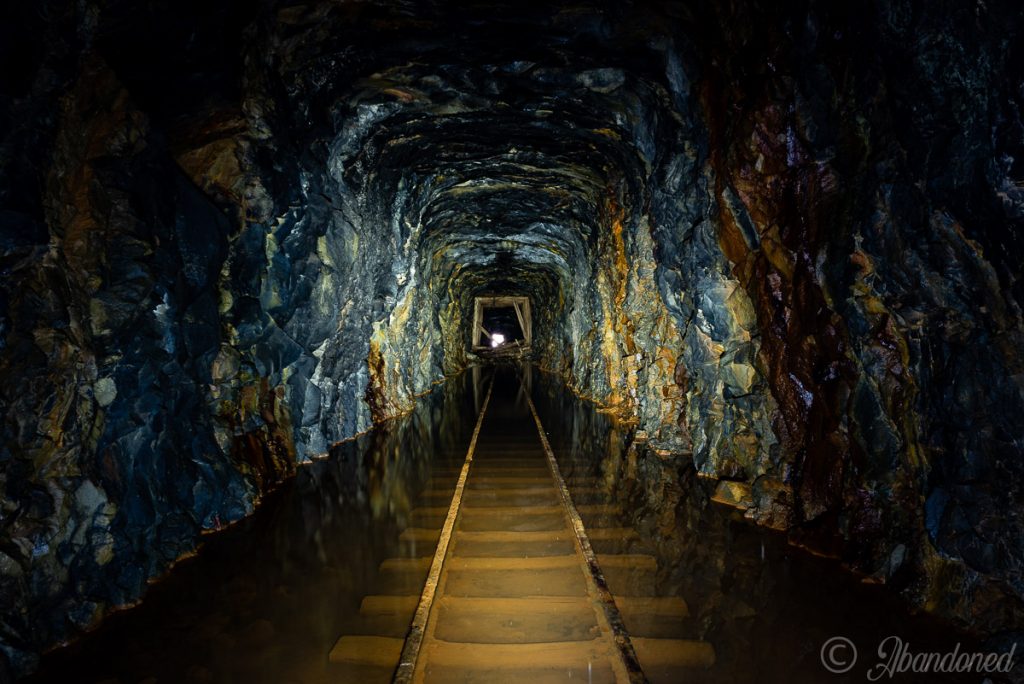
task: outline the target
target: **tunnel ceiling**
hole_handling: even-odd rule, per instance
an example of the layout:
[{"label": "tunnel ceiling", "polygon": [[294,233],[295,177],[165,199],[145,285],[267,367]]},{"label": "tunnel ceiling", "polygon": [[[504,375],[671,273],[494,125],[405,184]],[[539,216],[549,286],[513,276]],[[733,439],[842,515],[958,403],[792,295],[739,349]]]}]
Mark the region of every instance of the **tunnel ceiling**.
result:
[{"label": "tunnel ceiling", "polygon": [[[458,10],[397,7],[367,3],[286,7],[268,12],[271,19],[249,30],[257,34],[246,60],[271,62],[273,82],[255,84],[286,95],[286,102],[275,104],[274,132],[287,131],[293,149],[312,151],[316,158],[305,162],[302,174],[329,169],[334,182],[323,179],[323,194],[363,193],[365,202],[383,205],[403,188],[408,194],[400,206],[386,206],[392,220],[414,234],[408,248],[431,259],[450,274],[471,277],[473,292],[488,286],[475,272],[500,253],[509,253],[523,287],[539,272],[552,273],[565,293],[569,263],[588,263],[600,220],[594,213],[604,197],[614,193],[625,206],[635,208],[655,154],[652,126],[667,94],[663,86],[666,40],[655,27],[661,17],[653,13],[637,26],[583,5],[551,13],[550,8],[467,6]],[[140,30],[133,12],[115,5],[106,12],[124,15],[124,24],[112,23],[110,56],[143,97],[175,112],[183,104],[166,101],[169,90],[155,83],[150,72],[138,73],[136,64],[153,62],[148,46],[136,45],[146,59],[125,55],[123,43]],[[199,47],[195,58],[199,74],[209,69]]]},{"label": "tunnel ceiling", "polygon": [[[542,355],[552,368],[585,362],[549,352],[565,345],[566,327],[591,328],[602,318],[612,327],[611,299],[624,297],[625,282],[592,293],[602,261],[625,279],[626,244],[607,244],[647,222],[653,195],[648,185],[669,172],[676,150],[659,150],[654,139],[678,140],[689,123],[676,109],[672,92],[687,85],[670,37],[656,28],[663,16],[651,12],[639,24],[621,23],[596,8],[582,6],[560,10],[486,7],[417,9],[340,5],[295,6],[273,12],[257,27],[251,55],[246,114],[274,132],[274,167],[257,166],[262,177],[291,188],[304,212],[319,205],[334,218],[324,237],[333,246],[350,227],[364,239],[381,240],[402,257],[389,265],[395,282],[375,278],[380,306],[370,317],[390,312],[392,323],[423,314],[419,302],[442,312],[437,321],[422,319],[412,325],[417,343],[445,353],[427,353],[444,373],[465,365],[471,298],[483,294],[524,294],[540,305]],[[422,373],[399,369],[402,334],[374,341],[381,360],[369,380],[373,416],[393,412],[423,385],[423,379],[383,380],[383,376]],[[590,333],[592,346],[608,345],[596,328]],[[290,149],[299,151],[286,168],[278,168]],[[610,373],[600,372],[601,384],[612,384]],[[658,289],[649,273],[647,288]]]},{"label": "tunnel ceiling", "polygon": [[[531,360],[616,417],[640,468],[659,466],[721,486],[748,517],[900,591],[907,600],[963,624],[1005,628],[1024,615],[1022,316],[1024,144],[1021,14],[1013,2],[726,3],[298,2],[285,1],[51,0],[0,9],[0,81],[0,395],[2,399],[0,599],[18,608],[0,630],[0,649],[20,672],[42,651],[141,595],[148,581],[195,548],[201,533],[243,517],[297,466],[415,405],[416,398],[477,360],[468,349],[473,297],[497,294],[530,296],[535,330]],[[652,495],[672,507],[672,484]]]},{"label": "tunnel ceiling", "polygon": [[[386,207],[431,283],[462,301],[477,294],[503,291],[513,282],[515,291],[545,302],[563,302],[574,286],[573,265],[591,263],[602,219],[597,212],[608,195],[630,208],[637,206],[654,153],[649,129],[636,125],[654,117],[665,93],[662,87],[623,65],[621,56],[595,43],[610,31],[607,20],[591,12],[594,36],[588,36],[586,16],[577,10],[556,21],[550,36],[538,35],[534,24],[515,14],[503,21],[489,9],[476,18],[472,12],[435,18],[446,34],[444,44],[424,46],[425,19],[391,15],[379,21],[395,23],[367,45],[351,33],[349,12],[337,7],[326,14],[292,15],[288,33],[303,35],[312,28],[332,37],[310,54],[302,51],[279,69],[280,81],[317,85],[298,88],[291,101],[293,111],[305,113],[307,130],[331,132],[316,142],[328,148],[329,193],[362,192],[370,203],[401,196],[403,202]],[[372,75],[345,82],[353,62]],[[308,126],[320,114],[330,120]],[[412,21],[412,36],[402,23]]]}]

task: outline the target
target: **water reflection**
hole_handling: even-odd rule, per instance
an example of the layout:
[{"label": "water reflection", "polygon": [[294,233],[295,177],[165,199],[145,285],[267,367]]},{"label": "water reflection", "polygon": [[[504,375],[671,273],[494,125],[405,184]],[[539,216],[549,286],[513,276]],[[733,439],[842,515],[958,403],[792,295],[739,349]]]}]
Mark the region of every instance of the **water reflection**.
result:
[{"label": "water reflection", "polygon": [[[710,501],[714,483],[698,477],[684,457],[662,456],[647,449],[626,448],[632,439],[631,427],[621,425],[571,394],[559,380],[545,373],[534,373],[532,396],[546,428],[562,472],[589,531],[596,553],[653,554],[658,568],[646,573],[638,566],[628,574],[606,569],[613,595],[682,597],[689,613],[672,624],[645,624],[652,637],[708,640],[715,648],[716,662],[710,669],[660,673],[670,681],[741,683],[807,682],[864,682],[869,667],[878,664],[877,649],[884,638],[898,634],[918,651],[950,652],[958,640],[964,648],[984,649],[973,640],[922,616],[910,616],[903,604],[883,587],[862,584],[833,560],[815,557],[788,545],[784,536],[749,524],[738,512]],[[832,674],[821,665],[821,647],[830,637],[841,635],[850,639],[860,650],[860,662],[846,674]],[[983,675],[965,676],[901,673],[893,682],[981,682]]]},{"label": "water reflection", "polygon": [[48,656],[34,682],[235,682],[244,683],[323,682],[337,680],[326,660],[328,652],[341,634],[360,633],[359,604],[363,596],[374,593],[380,578],[379,565],[384,558],[434,553],[399,540],[400,532],[410,525],[410,513],[427,487],[454,486],[453,468],[462,462],[475,419],[473,374],[462,374],[420,400],[413,414],[388,422],[356,440],[338,445],[326,459],[301,467],[295,479],[267,498],[256,514],[228,530],[210,537],[197,557],[180,563],[167,578],[152,588],[142,605],[110,618],[101,629],[69,647]]},{"label": "water reflection", "polygon": [[[346,681],[326,657],[340,635],[368,633],[358,614],[361,598],[381,591],[383,559],[431,555],[434,541],[417,536],[399,539],[403,529],[428,526],[412,510],[446,505],[473,428],[487,373],[467,372],[423,399],[414,413],[334,450],[329,458],[302,468],[297,476],[237,527],[211,537],[201,552],[152,589],[142,606],[111,618],[99,631],[46,659],[36,682],[188,682],[265,683]],[[899,634],[920,650],[949,651],[960,636],[923,618],[914,618],[883,588],[862,585],[832,561],[810,556],[787,545],[784,537],[750,525],[739,514],[710,503],[711,484],[698,478],[686,460],[629,448],[632,432],[578,399],[550,375],[527,370],[523,383],[535,401],[561,468],[588,527],[597,554],[651,554],[657,566],[625,568],[609,581],[615,593],[674,598],[689,611],[644,625],[651,637],[706,640],[715,647],[716,665],[684,672],[687,682],[862,682],[882,638]],[[823,670],[819,653],[827,638],[845,635],[859,647],[865,661],[844,676]],[[944,682],[955,678],[905,673],[894,682]]]}]

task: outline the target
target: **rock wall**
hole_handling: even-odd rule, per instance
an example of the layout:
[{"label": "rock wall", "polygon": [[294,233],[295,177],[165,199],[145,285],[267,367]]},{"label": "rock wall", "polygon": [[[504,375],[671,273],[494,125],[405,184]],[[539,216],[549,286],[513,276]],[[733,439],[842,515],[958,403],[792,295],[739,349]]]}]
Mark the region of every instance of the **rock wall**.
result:
[{"label": "rock wall", "polygon": [[772,423],[785,461],[796,538],[818,548],[830,548],[855,566],[900,589],[915,603],[966,624],[1005,627],[1019,624],[1022,596],[1019,503],[1021,423],[1019,236],[1022,215],[1020,95],[1019,12],[1009,6],[949,3],[880,3],[868,12],[812,3],[811,14],[777,17],[774,10],[742,8],[724,6],[714,14],[725,35],[723,58],[709,68],[701,99],[713,144],[712,164],[719,203],[719,241],[754,305],[766,380],[778,407]]},{"label": "rock wall", "polygon": [[331,445],[411,408],[416,396],[467,366],[472,298],[489,294],[526,295],[534,302],[535,361],[630,425],[639,452],[736,484],[750,517],[900,590],[911,603],[985,630],[1020,621],[1021,544],[1020,226],[1024,215],[1019,14],[1011,4],[884,2],[853,10],[814,1],[784,8],[753,2],[616,6],[436,5],[237,2],[185,7],[163,0],[71,3],[49,0],[42,11],[11,7],[1,49],[25,67],[4,70],[0,96],[0,234],[4,275],[0,290],[1,463],[0,596],[13,609],[0,618],[0,646],[14,671],[29,670],[37,653],[127,603],[209,531],[249,513],[265,491]]},{"label": "rock wall", "polygon": [[92,624],[108,606],[131,603],[142,594],[147,580],[163,572],[176,558],[194,549],[199,529],[216,527],[251,512],[259,482],[286,476],[295,463],[287,454],[292,434],[282,431],[276,398],[265,386],[251,395],[252,409],[267,412],[261,430],[237,435],[252,448],[221,448],[215,437],[220,417],[210,410],[212,367],[222,338],[217,303],[218,270],[227,252],[230,225],[171,161],[146,117],[102,61],[92,57],[81,62],[75,85],[55,103],[51,165],[40,175],[42,216],[8,211],[6,217],[32,231],[5,231],[4,338],[0,370],[3,381],[3,491],[2,578],[4,650],[16,669],[23,669],[36,651]]}]

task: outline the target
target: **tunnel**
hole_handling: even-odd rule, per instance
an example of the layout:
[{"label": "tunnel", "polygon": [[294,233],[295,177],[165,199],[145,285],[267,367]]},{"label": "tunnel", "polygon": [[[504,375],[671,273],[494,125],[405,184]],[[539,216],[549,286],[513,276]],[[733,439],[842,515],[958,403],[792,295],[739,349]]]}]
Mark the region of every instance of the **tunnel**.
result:
[{"label": "tunnel", "polygon": [[1010,0],[723,1],[293,0],[43,0],[0,7],[0,682],[826,682],[1024,682],[1024,493],[1024,119],[1024,12]]}]

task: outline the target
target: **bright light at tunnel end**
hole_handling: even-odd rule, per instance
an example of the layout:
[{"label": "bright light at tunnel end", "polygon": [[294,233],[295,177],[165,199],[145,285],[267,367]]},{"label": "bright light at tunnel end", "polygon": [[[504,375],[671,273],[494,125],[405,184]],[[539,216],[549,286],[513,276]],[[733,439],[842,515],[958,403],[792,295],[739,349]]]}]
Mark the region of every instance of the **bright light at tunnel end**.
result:
[{"label": "bright light at tunnel end", "polygon": [[505,336],[499,333],[496,333],[491,336],[491,347],[494,348],[501,346],[505,341]]}]

